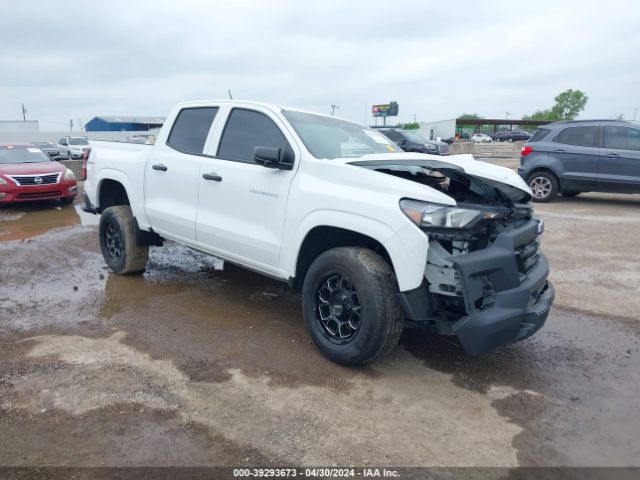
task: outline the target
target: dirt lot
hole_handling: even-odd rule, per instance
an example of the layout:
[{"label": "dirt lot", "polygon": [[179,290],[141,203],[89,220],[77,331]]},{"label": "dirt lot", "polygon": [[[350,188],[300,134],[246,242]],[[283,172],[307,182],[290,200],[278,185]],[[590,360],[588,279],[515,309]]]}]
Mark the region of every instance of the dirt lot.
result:
[{"label": "dirt lot", "polygon": [[548,226],[543,246],[550,259],[558,298],[546,326],[531,339],[479,358],[469,358],[447,341],[409,330],[392,355],[366,368],[348,369],[327,362],[310,343],[300,315],[300,298],[280,284],[226,264],[221,272],[216,261],[173,244],[153,249],[145,276],[121,277],[108,273],[98,250],[94,217],[80,216],[76,208],[44,205],[0,209],[0,465],[236,465],[385,465],[410,466],[640,465],[640,298],[636,292],[640,277],[640,197],[590,194],[535,207]]}]

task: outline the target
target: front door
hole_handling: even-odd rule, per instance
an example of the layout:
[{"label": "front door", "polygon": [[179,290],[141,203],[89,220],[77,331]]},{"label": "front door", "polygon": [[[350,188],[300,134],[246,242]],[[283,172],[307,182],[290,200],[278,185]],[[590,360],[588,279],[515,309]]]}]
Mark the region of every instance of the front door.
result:
[{"label": "front door", "polygon": [[173,238],[195,241],[195,225],[198,200],[199,175],[202,162],[204,147],[217,111],[218,107],[199,107],[195,108],[184,108],[178,114],[166,142],[156,142],[145,165],[145,213],[155,232]]},{"label": "front door", "polygon": [[640,192],[640,129],[623,126],[603,126],[602,146],[600,152],[598,171],[598,189],[610,192],[631,193]]},{"label": "front door", "polygon": [[597,171],[598,167],[597,126],[576,126],[565,128],[553,139],[553,143],[548,143],[551,147],[551,154],[561,162],[563,171],[562,180],[562,185],[565,190],[592,190],[596,188]]},{"label": "front door", "polygon": [[[281,121],[266,109],[252,107],[251,109],[239,108],[231,109],[216,150],[211,156],[203,159],[199,177],[199,205],[196,222],[196,234],[198,243],[208,250],[230,259],[266,272],[275,272],[279,265],[281,237],[289,188],[297,166],[292,138],[286,131]],[[256,146],[279,148],[294,166],[291,170],[267,168],[253,162],[253,153]]]}]

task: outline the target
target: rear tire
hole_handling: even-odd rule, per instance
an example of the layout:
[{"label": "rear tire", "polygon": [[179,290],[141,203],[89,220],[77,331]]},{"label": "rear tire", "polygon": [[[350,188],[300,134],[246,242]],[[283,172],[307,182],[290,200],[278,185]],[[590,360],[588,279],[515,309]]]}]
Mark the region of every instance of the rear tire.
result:
[{"label": "rear tire", "polygon": [[116,273],[125,275],[144,271],[148,256],[148,246],[139,246],[136,242],[137,223],[132,214],[130,206],[126,205],[108,207],[101,214],[99,228],[100,247],[107,266]]},{"label": "rear tire", "polygon": [[553,173],[542,171],[530,175],[527,180],[527,184],[531,189],[533,193],[532,201],[543,203],[548,202],[555,198],[559,192],[559,182]]},{"label": "rear tire", "polygon": [[403,314],[397,298],[398,291],[395,276],[390,266],[376,253],[369,249],[357,247],[342,247],[329,250],[320,255],[312,264],[304,279],[302,294],[303,316],[311,338],[325,356],[336,363],[353,366],[367,363],[391,351],[397,344],[403,329]]}]

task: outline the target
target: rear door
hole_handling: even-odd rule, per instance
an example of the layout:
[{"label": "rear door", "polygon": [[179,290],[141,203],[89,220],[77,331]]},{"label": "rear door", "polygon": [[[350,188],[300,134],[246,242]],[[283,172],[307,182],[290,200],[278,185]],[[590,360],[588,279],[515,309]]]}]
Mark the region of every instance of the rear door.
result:
[{"label": "rear door", "polygon": [[552,140],[548,145],[550,149],[550,154],[558,159],[563,171],[559,172],[563,188],[567,190],[596,190],[598,165],[597,126],[588,125],[586,126],[572,126],[562,129]]},{"label": "rear door", "polygon": [[624,126],[603,126],[602,131],[602,145],[600,152],[598,174],[598,186],[600,190],[624,193],[633,193],[640,192],[640,129]]},{"label": "rear door", "polygon": [[165,142],[156,142],[145,166],[145,213],[155,231],[161,234],[194,242],[196,237],[195,227],[198,199],[199,176],[205,145],[219,107],[187,107],[180,110]]},{"label": "rear door", "polygon": [[[197,242],[207,249],[225,257],[267,272],[278,270],[282,231],[289,188],[298,165],[299,151],[285,124],[264,107],[233,108],[229,111],[225,127],[215,136],[220,138],[216,149],[208,153],[212,155],[203,160],[198,180],[199,202],[196,225]],[[253,153],[256,146],[276,147],[281,149],[294,164],[292,171],[264,167],[253,162]]]}]

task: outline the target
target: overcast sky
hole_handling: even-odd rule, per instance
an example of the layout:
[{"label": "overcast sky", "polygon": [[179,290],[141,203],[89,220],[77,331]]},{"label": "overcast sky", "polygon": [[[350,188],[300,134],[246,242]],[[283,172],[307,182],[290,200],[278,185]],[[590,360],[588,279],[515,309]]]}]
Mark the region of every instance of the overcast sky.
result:
[{"label": "overcast sky", "polygon": [[640,104],[640,3],[636,1],[416,1],[239,1],[70,1],[0,0],[0,120],[21,119],[21,101],[28,107],[27,119],[39,119],[42,131],[65,129],[70,120],[86,122],[96,115],[166,115],[177,101],[226,97],[229,88],[235,98],[270,102],[329,113],[331,103],[339,105],[338,116],[371,124],[371,104],[398,100],[401,121],[447,119],[469,111],[489,117],[520,116],[552,105],[555,95],[568,88],[581,89],[590,97],[581,118],[623,116],[631,120]]}]

